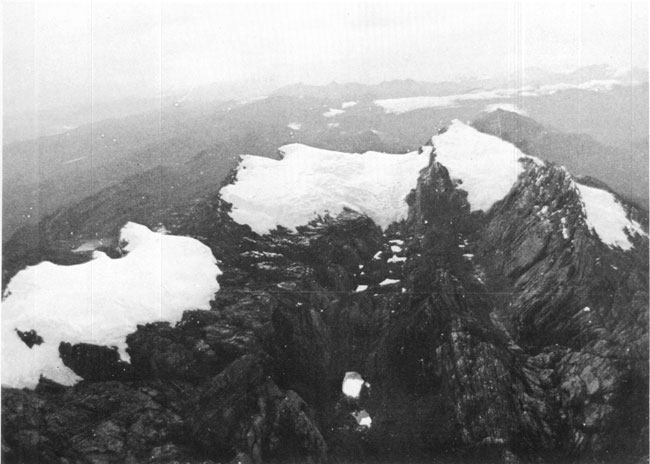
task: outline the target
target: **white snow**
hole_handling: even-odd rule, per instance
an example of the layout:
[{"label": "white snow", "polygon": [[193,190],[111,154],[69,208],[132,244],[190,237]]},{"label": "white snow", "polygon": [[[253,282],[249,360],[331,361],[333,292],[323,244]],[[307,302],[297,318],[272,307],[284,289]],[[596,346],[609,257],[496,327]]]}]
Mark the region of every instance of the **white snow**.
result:
[{"label": "white snow", "polygon": [[399,246],[395,245],[391,245],[391,251],[394,253],[398,253],[402,251],[402,248]]},{"label": "white snow", "polygon": [[103,241],[98,239],[99,240],[91,240],[86,242],[82,244],[78,247],[72,250],[72,252],[77,253],[79,253],[93,251],[98,248],[102,246],[103,246]]},{"label": "white snow", "polygon": [[638,222],[629,219],[621,203],[610,193],[604,190],[580,184],[576,182],[575,185],[577,188],[584,205],[585,220],[590,229],[596,233],[602,242],[611,247],[618,247],[624,250],[630,249],[632,245],[626,233],[626,231],[633,235],[636,234],[647,235],[643,230]]},{"label": "white snow", "polygon": [[468,192],[468,200],[472,211],[480,210],[485,211],[489,210],[494,203],[502,198],[508,193],[520,174],[525,170],[519,159],[529,159],[537,163],[542,163],[537,159],[523,154],[517,147],[494,136],[482,133],[458,120],[454,120],[446,132],[431,138],[436,150],[436,160],[447,168],[452,178],[463,181],[459,188]]},{"label": "white snow", "polygon": [[345,111],[341,109],[330,108],[327,112],[323,113],[323,116],[326,117],[332,117],[345,113]]},{"label": "white snow", "polygon": [[610,90],[617,86],[628,84],[620,80],[610,79],[606,79],[604,80],[592,80],[578,84],[567,84],[563,83],[546,85],[539,87],[536,92],[539,95],[551,95],[559,91],[572,90],[581,90],[597,92],[604,90]]},{"label": "white snow", "polygon": [[294,130],[300,130],[302,126],[302,124],[297,122],[292,122],[287,125],[288,128]]},{"label": "white snow", "polygon": [[393,263],[404,262],[408,259],[405,257],[399,257],[395,255],[394,255],[386,261],[388,262],[386,263]]},{"label": "white snow", "polygon": [[[238,101],[238,104],[243,105],[244,105],[264,100],[268,98],[268,96],[262,95],[263,96],[258,96]],[[230,108],[227,109],[230,110]]]},{"label": "white snow", "polygon": [[497,103],[493,104],[487,105],[484,111],[489,113],[495,111],[499,109],[515,113],[522,115],[528,114],[523,110],[519,108],[516,104],[508,103]]},{"label": "white snow", "polygon": [[282,254],[270,252],[248,251],[243,253],[240,255],[244,257],[261,258],[268,258],[272,259],[281,258],[284,256]]},{"label": "white snow", "polygon": [[567,221],[566,217],[562,217],[561,219],[562,233],[564,239],[567,240],[571,237],[570,236],[569,230],[567,226]]},{"label": "white snow", "polygon": [[429,145],[425,145],[420,148],[421,155],[422,154],[428,157],[430,156],[433,150],[433,146]]},{"label": "white snow", "polygon": [[[121,240],[128,242],[125,248],[126,255],[118,259],[112,259],[102,252],[94,252],[94,259],[82,264],[66,266],[43,262],[19,272],[9,283],[2,307],[2,385],[20,388],[36,386],[41,374],[62,384],[71,385],[80,379],[63,364],[58,353],[59,342],[99,344],[118,347],[123,359],[127,360],[125,336],[136,330],[138,324],[156,321],[177,322],[185,309],[209,309],[209,302],[219,288],[216,278],[220,273],[210,249],[193,238],[154,233],[144,226],[128,222],[121,230]],[[45,343],[29,348],[16,334],[15,329],[23,331],[35,330]]]},{"label": "white snow", "polygon": [[385,286],[394,284],[400,282],[400,280],[392,279],[391,279],[388,278],[379,283],[380,286]]},{"label": "white snow", "polygon": [[470,260],[474,258],[474,254],[468,253],[467,254],[463,254],[463,257],[466,259]]},{"label": "white snow", "polygon": [[598,92],[604,90],[611,90],[614,86],[630,85],[636,83],[623,80],[607,79],[609,80],[593,80],[578,84],[570,84],[562,83],[535,87],[527,86],[519,88],[510,88],[483,90],[462,94],[439,96],[422,96],[374,100],[375,104],[383,108],[386,113],[398,114],[426,108],[440,108],[460,106],[464,102],[469,101],[509,99],[517,97],[536,97],[550,95],[560,91],[575,90]]},{"label": "white snow", "polygon": [[255,232],[263,234],[280,225],[291,228],[307,223],[317,215],[328,212],[334,216],[346,207],[369,216],[382,228],[407,217],[408,209],[405,198],[416,184],[419,171],[428,164],[428,157],[419,155],[415,152],[396,155],[369,151],[363,155],[338,152],[315,148],[300,144],[290,144],[279,148],[285,156],[280,160],[248,155],[242,156],[235,183],[221,189],[222,198],[233,205],[231,216],[237,223],[249,225]]},{"label": "white snow", "polygon": [[373,255],[373,259],[376,260],[380,259],[381,256],[383,252],[381,250],[379,251]]},{"label": "white snow", "polygon": [[517,92],[511,89],[498,89],[496,90],[481,91],[472,93],[441,96],[425,96],[398,98],[391,99],[375,100],[374,103],[383,108],[386,113],[390,113],[399,114],[425,108],[439,108],[459,106],[462,101],[508,98]]},{"label": "white snow", "polygon": [[357,422],[359,426],[369,428],[372,426],[372,421],[371,417],[367,412],[366,410],[362,410],[357,412],[351,413]]},{"label": "white snow", "polygon": [[354,106],[357,105],[358,102],[356,101],[348,101],[342,103],[341,108],[346,109]]},{"label": "white snow", "polygon": [[346,372],[342,385],[342,392],[347,396],[355,398],[359,397],[361,390],[365,383],[365,382],[361,375],[356,372],[352,371],[350,372]]},{"label": "white snow", "polygon": [[399,239],[393,239],[388,241],[390,242],[388,243],[399,245],[403,245],[404,243],[404,241]]},{"label": "white snow", "polygon": [[362,292],[368,289],[368,285],[358,285],[355,291],[356,292]]}]

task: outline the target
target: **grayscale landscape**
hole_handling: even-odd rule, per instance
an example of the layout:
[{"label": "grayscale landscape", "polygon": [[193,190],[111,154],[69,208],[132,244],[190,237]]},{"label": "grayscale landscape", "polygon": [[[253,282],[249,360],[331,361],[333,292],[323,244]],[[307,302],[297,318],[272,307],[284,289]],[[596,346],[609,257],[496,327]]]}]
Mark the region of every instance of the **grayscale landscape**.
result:
[{"label": "grayscale landscape", "polygon": [[367,464],[374,463],[636,464],[648,461],[648,282],[648,6],[643,2],[346,3],[314,2],[8,2],[3,3],[2,352],[2,461],[9,463]]}]

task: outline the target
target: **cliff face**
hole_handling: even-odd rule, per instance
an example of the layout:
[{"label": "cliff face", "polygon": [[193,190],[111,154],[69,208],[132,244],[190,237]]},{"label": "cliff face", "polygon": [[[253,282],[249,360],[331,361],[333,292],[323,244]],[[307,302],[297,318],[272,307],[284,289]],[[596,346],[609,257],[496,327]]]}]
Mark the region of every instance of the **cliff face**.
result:
[{"label": "cliff face", "polygon": [[[43,379],[34,391],[3,388],[3,458],[10,462],[407,462],[634,462],[647,455],[648,335],[648,240],[640,235],[631,238],[635,247],[628,251],[607,246],[589,229],[578,191],[565,169],[530,163],[508,195],[488,212],[471,212],[466,196],[432,152],[431,159],[408,198],[409,218],[382,231],[368,217],[349,211],[316,220],[294,232],[280,229],[262,237],[229,219],[229,206],[217,196],[195,206],[182,230],[209,245],[224,272],[211,311],[188,311],[175,327],[163,322],[141,326],[127,340],[131,364],[122,363],[111,348],[61,344],[60,351],[65,364],[86,380],[73,387],[63,387]],[[357,398],[344,395],[340,387],[347,372],[358,372],[365,382]],[[357,419],[363,410],[372,419],[371,426]]]},{"label": "cliff face", "polygon": [[647,147],[641,146],[632,150],[630,144],[609,138],[610,132],[604,130],[598,139],[583,133],[566,133],[540,124],[531,118],[508,111],[498,109],[475,118],[471,125],[483,133],[495,135],[514,144],[526,153],[567,167],[574,175],[594,177],[604,182],[621,194],[648,209],[648,182],[647,178],[648,164]]}]

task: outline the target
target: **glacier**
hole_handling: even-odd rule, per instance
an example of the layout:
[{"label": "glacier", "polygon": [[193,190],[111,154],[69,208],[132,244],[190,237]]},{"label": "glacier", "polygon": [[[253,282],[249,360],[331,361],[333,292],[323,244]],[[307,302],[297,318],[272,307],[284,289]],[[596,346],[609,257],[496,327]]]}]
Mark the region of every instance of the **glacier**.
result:
[{"label": "glacier", "polygon": [[466,191],[472,211],[488,211],[494,203],[506,196],[519,176],[524,171],[524,167],[520,161],[527,159],[536,164],[544,164],[540,159],[526,155],[512,144],[494,136],[482,133],[474,128],[455,119],[447,131],[431,138],[436,151],[436,160],[447,168],[452,179],[461,181],[459,188]]},{"label": "glacier", "polygon": [[597,188],[584,185],[576,182],[574,184],[578,191],[582,201],[585,220],[589,228],[597,234],[601,241],[611,247],[618,247],[625,251],[633,247],[628,235],[647,235],[638,222],[629,219],[623,206],[612,193]]},{"label": "glacier", "polygon": [[[8,284],[2,307],[2,385],[19,388],[36,386],[41,375],[65,385],[71,385],[81,379],[62,363],[58,350],[60,342],[97,344],[117,347],[123,360],[127,360],[125,336],[136,330],[137,325],[157,321],[177,322],[182,317],[183,311],[191,309],[209,309],[209,302],[219,288],[217,278],[221,273],[209,248],[193,238],[153,232],[146,227],[135,223],[128,223],[121,229],[120,240],[126,243],[126,255],[113,260],[101,252],[94,252],[93,259],[82,264],[66,266],[43,262],[20,271]],[[16,329],[24,332],[34,330],[43,339],[43,343],[29,348],[18,336]]]},{"label": "glacier", "polygon": [[390,154],[375,152],[355,154],[324,150],[301,144],[289,144],[279,149],[283,156],[280,161],[251,155],[243,155],[238,169],[236,182],[221,189],[222,198],[233,205],[231,216],[237,223],[249,225],[256,233],[264,234],[280,225],[291,229],[305,224],[320,214],[339,214],[345,207],[368,215],[383,229],[392,223],[406,218],[408,210],[405,198],[416,183],[420,170],[428,164],[429,157],[416,151],[405,154]]},{"label": "glacier", "polygon": [[[483,133],[459,120],[454,120],[446,131],[432,137],[430,143],[413,152],[402,154],[367,152],[363,154],[337,152],[299,144],[280,146],[281,160],[242,154],[235,182],[220,189],[222,198],[233,205],[230,215],[236,223],[249,225],[256,233],[265,234],[279,226],[294,229],[324,214],[336,215],[346,208],[365,214],[384,230],[393,222],[406,219],[408,210],[405,198],[415,186],[421,170],[428,165],[430,155],[435,148],[436,161],[446,167],[458,188],[466,192],[471,211],[488,212],[494,204],[506,196],[526,168],[526,164],[545,166],[544,161],[524,153],[514,145],[495,136]],[[645,234],[638,223],[629,219],[621,203],[609,192],[573,182],[583,202],[585,222],[608,245],[628,249],[632,246],[627,234]]]},{"label": "glacier", "polygon": [[400,114],[422,109],[437,108],[448,108],[460,106],[464,102],[486,100],[513,99],[519,97],[535,97],[551,95],[561,91],[574,90],[597,92],[604,90],[610,90],[617,86],[635,85],[636,81],[630,81],[610,79],[604,80],[593,80],[577,84],[564,83],[543,85],[537,87],[527,86],[519,88],[506,88],[476,91],[467,93],[438,96],[420,96],[382,99],[374,100],[374,104],[382,108],[385,113]]}]

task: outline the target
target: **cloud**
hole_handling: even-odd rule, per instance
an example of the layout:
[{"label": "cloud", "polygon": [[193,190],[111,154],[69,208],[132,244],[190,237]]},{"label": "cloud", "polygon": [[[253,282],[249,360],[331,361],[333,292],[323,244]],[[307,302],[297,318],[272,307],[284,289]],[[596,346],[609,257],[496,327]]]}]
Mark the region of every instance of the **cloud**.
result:
[{"label": "cloud", "polygon": [[515,74],[525,67],[534,66],[562,70],[588,64],[609,63],[618,67],[647,66],[647,5],[640,3],[589,4],[582,2],[545,3],[539,2],[462,3],[346,2],[251,2],[229,3],[145,2],[41,3],[8,3],[4,5],[5,89],[10,106],[38,102],[42,107],[82,99],[95,101],[136,95],[148,97],[173,89],[214,82],[265,77],[279,83],[303,82],[322,84],[332,80],[371,82],[399,78],[442,80],[465,76]]}]

